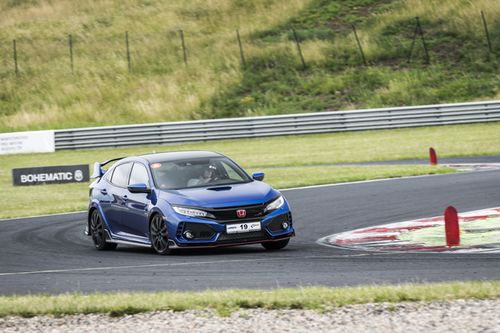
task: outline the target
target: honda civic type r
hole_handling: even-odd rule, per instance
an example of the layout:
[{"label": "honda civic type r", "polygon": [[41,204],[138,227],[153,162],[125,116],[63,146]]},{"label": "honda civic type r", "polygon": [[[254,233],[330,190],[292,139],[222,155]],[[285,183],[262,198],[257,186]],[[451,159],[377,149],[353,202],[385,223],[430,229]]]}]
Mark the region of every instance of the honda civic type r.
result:
[{"label": "honda civic type r", "polygon": [[[219,153],[204,151],[186,151],[151,154],[110,160],[102,163],[96,162],[93,177],[97,179],[90,185],[88,219],[86,234],[91,237],[97,250],[111,250],[116,248],[118,244],[126,244],[151,247],[159,254],[168,254],[177,249],[206,248],[260,243],[265,249],[276,250],[284,248],[295,234],[292,224],[292,216],[288,202],[280,192],[263,182],[264,172],[253,173],[251,177],[231,159]],[[102,167],[111,162],[116,163],[105,172]]]}]

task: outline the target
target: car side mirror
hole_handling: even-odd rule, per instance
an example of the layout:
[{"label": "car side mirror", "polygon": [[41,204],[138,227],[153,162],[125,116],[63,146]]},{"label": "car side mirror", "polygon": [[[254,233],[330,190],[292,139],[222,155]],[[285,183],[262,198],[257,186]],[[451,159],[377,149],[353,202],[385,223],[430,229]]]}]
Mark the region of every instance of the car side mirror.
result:
[{"label": "car side mirror", "polygon": [[265,173],[263,172],[254,172],[252,175],[252,177],[254,180],[263,181],[264,177],[265,177]]},{"label": "car side mirror", "polygon": [[138,184],[132,184],[127,187],[130,192],[133,193],[151,193],[151,189],[145,184],[144,183],[140,183]]}]

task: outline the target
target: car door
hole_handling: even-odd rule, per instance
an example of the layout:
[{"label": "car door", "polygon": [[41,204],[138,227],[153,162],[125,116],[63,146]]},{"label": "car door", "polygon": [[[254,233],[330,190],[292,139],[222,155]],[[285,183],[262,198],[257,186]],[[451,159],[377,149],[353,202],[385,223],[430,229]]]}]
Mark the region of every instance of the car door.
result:
[{"label": "car door", "polygon": [[[127,193],[126,209],[124,212],[123,223],[127,225],[127,229],[131,231],[134,235],[141,237],[148,237],[149,233],[148,212],[151,201],[150,200],[151,195],[146,193],[132,193],[128,190]],[[151,187],[150,177],[145,165],[139,162],[134,162],[128,184],[130,185],[135,184],[146,184],[150,189]]]},{"label": "car door", "polygon": [[113,185],[111,181],[114,169],[110,169],[104,176],[94,189],[95,193],[94,194],[97,198],[105,219],[110,228],[112,232],[114,232],[113,211],[113,204],[114,198],[111,194]]},{"label": "car door", "polygon": [[123,223],[123,214],[126,209],[126,204],[128,192],[127,186],[133,162],[128,162],[115,166],[110,181],[111,185],[106,189],[107,196],[111,199],[105,212],[106,217],[113,233],[119,235],[126,235],[131,233],[126,224]]}]

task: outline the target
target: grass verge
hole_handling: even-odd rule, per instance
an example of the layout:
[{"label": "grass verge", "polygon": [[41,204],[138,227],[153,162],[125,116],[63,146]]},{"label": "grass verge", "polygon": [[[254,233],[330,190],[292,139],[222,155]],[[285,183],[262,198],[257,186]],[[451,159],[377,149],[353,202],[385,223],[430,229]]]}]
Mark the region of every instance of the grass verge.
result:
[{"label": "grass verge", "polygon": [[288,289],[258,290],[210,290],[198,292],[121,293],[108,293],[47,295],[0,296],[0,317],[9,316],[62,315],[100,313],[116,316],[151,311],[174,311],[214,309],[221,315],[226,315],[238,309],[302,309],[325,310],[347,305],[371,303],[414,301],[442,301],[460,299],[492,299],[500,297],[500,281],[478,281],[474,282],[456,282],[421,284],[407,284],[388,286],[365,286],[336,288],[320,287],[312,287]]},{"label": "grass verge", "polygon": [[87,201],[87,184],[77,184],[18,187],[12,187],[11,169],[44,165],[91,164],[96,161],[102,161],[113,157],[140,154],[157,151],[192,150],[198,149],[218,151],[231,157],[250,172],[259,170],[266,172],[266,182],[278,188],[282,188],[352,181],[452,172],[449,168],[412,165],[384,166],[323,166],[336,163],[427,158],[428,146],[436,148],[440,157],[449,157],[500,154],[500,147],[495,143],[500,142],[500,123],[447,126],[406,129],[324,134],[254,139],[231,140],[173,145],[132,147],[70,151],[60,151],[50,154],[0,155],[0,185],[5,199],[0,202],[0,218],[6,218],[66,212],[85,209]]},{"label": "grass verge", "polygon": [[[365,108],[373,107],[458,102],[499,98],[499,80],[500,2],[489,0],[426,0],[253,0],[171,1],[151,0],[72,1],[68,0],[0,0],[0,132],[211,118]],[[426,65],[423,45],[419,38],[414,44],[411,63],[407,62],[415,27],[415,16],[420,16],[431,63]],[[368,66],[364,66],[350,24],[355,23]],[[303,69],[293,37],[292,28],[296,30],[306,64]],[[485,13],[493,50],[488,49],[480,11]],[[240,31],[246,62],[242,67],[235,29]],[[184,63],[179,28],[184,31],[187,54],[187,67]],[[72,35],[74,70],[72,74],[68,35]],[[129,35],[130,67],[128,63],[125,42],[125,31]],[[18,72],[16,76],[13,55],[13,40],[15,38]]]}]

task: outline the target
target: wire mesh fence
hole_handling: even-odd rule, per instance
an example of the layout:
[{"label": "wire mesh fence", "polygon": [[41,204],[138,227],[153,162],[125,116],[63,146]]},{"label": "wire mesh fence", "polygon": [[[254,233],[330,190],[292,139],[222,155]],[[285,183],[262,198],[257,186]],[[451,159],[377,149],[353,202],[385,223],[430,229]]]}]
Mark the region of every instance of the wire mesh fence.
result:
[{"label": "wire mesh fence", "polygon": [[[194,62],[208,66],[217,63],[228,63],[217,59],[230,57],[230,63],[238,63],[243,69],[251,68],[252,58],[262,53],[281,52],[298,64],[299,68],[306,69],[312,65],[303,49],[303,44],[319,39],[331,44],[331,61],[350,66],[399,65],[416,63],[429,64],[444,57],[457,61],[467,61],[475,58],[482,57],[496,62],[500,37],[491,33],[490,23],[483,11],[477,15],[481,28],[482,39],[476,34],[468,39],[468,47],[464,47],[463,37],[446,31],[427,33],[425,20],[417,17],[392,31],[368,38],[354,25],[340,35],[334,34],[311,35],[311,31],[291,28],[277,38],[251,33],[243,34],[241,30],[235,30],[230,33],[235,42],[231,50],[218,48],[219,43],[228,36],[208,35],[204,32],[186,31],[181,29],[163,32],[143,32],[125,31],[121,34],[104,36],[78,35],[66,32],[51,38],[16,38],[0,41],[0,76],[41,75],[56,71],[75,75],[95,71],[130,73],[138,72],[167,73],[177,69],[182,63],[187,67]],[[196,39],[196,43],[189,42]]]}]

